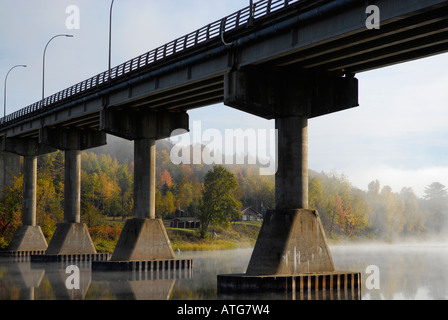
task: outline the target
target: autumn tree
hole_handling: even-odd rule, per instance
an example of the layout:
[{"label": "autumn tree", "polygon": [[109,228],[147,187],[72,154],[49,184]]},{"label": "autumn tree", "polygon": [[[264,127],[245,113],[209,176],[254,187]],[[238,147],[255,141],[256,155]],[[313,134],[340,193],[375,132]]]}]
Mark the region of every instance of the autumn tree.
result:
[{"label": "autumn tree", "polygon": [[417,197],[411,188],[404,187],[399,194],[399,198],[403,201],[404,209],[403,213],[405,217],[405,223],[403,232],[405,236],[420,235],[424,231],[424,227],[426,219],[426,215],[419,205],[419,202]]},{"label": "autumn tree", "polygon": [[203,193],[202,199],[199,211],[199,218],[201,222],[201,226],[200,233],[202,238],[206,237],[208,228],[210,224],[228,226],[232,220],[238,219],[240,215],[241,204],[235,197],[234,193],[238,186],[238,183],[234,175],[228,170],[222,166],[218,165],[213,167],[205,176],[204,180]]},{"label": "autumn tree", "polygon": [[4,191],[0,200],[0,249],[7,248],[14,234],[17,229],[21,224],[22,205],[23,199],[23,174],[15,179],[11,186],[6,186],[5,191]]},{"label": "autumn tree", "polygon": [[319,207],[322,201],[322,195],[323,191],[322,190],[322,186],[318,178],[314,176],[309,182],[309,208],[313,210],[318,210]]}]

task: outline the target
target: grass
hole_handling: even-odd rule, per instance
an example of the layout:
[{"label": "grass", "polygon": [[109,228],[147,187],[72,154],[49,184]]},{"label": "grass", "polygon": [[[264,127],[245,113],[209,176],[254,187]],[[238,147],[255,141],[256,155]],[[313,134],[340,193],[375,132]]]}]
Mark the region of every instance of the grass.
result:
[{"label": "grass", "polygon": [[252,247],[255,243],[261,226],[261,222],[236,222],[231,224],[230,228],[215,227],[213,233],[214,231],[215,236],[209,236],[205,238],[201,238],[197,230],[166,228],[170,240],[174,250],[189,251],[222,250],[234,249],[244,247]]},{"label": "grass", "polygon": [[[213,230],[215,236],[209,236],[204,239],[200,237],[198,230],[194,229],[178,229],[169,227],[169,221],[164,221],[165,227],[172,246],[173,250],[191,251],[226,250],[247,247],[252,247],[255,243],[261,226],[261,222],[233,222],[229,228],[215,227]],[[113,253],[117,243],[121,230],[124,225],[124,221],[118,220],[113,220],[109,218],[104,218],[103,222],[99,227],[91,228],[90,231],[92,239],[96,248],[98,253]]]}]

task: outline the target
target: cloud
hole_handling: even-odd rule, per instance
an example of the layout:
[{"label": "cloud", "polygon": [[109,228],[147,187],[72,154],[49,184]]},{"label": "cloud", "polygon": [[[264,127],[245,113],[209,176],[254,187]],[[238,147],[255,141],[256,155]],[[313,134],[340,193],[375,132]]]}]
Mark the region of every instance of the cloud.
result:
[{"label": "cloud", "polygon": [[345,173],[356,186],[365,189],[370,181],[377,179],[383,184],[388,184],[398,191],[403,187],[413,187],[415,192],[422,193],[425,186],[435,181],[448,185],[448,87],[448,75],[443,71],[448,69],[448,54],[434,57],[361,74],[357,76],[360,82],[360,107],[310,120],[310,167],[319,171],[327,171],[336,170],[341,173]]}]

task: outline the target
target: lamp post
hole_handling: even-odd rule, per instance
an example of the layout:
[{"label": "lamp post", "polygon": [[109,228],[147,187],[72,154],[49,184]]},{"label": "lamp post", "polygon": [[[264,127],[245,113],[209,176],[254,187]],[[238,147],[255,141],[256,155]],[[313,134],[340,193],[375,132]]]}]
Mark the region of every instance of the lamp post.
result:
[{"label": "lamp post", "polygon": [[43,68],[42,93],[42,107],[44,106],[45,92],[45,59],[46,51],[48,46],[52,40],[58,37],[73,37],[73,35],[65,34],[58,34],[60,35],[56,35],[49,40],[46,45],[44,50],[43,57]]},{"label": "lamp post", "polygon": [[250,0],[249,18],[248,25],[251,26],[253,25],[254,15],[255,14],[254,9],[255,9],[254,7],[253,0]]},{"label": "lamp post", "polygon": [[114,2],[114,0],[111,1],[110,9],[110,13],[109,28],[109,62],[108,66],[109,74],[109,81],[111,78],[111,54],[112,36],[112,14]]},{"label": "lamp post", "polygon": [[4,117],[6,117],[6,109],[7,97],[6,99],[7,91],[7,80],[10,72],[14,69],[19,67],[23,67],[25,68],[28,66],[24,65],[16,65],[10,69],[7,74],[5,78],[4,89]]}]

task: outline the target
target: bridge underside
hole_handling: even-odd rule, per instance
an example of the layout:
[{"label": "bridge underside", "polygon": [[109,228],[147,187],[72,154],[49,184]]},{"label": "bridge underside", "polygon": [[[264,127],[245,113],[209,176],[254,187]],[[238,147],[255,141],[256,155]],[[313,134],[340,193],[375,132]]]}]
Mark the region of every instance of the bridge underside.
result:
[{"label": "bridge underside", "polygon": [[[79,151],[105,144],[106,132],[135,142],[135,153],[134,220],[129,223],[119,243],[112,260],[147,260],[159,258],[170,259],[174,257],[163,226],[155,222],[155,140],[169,137],[173,130],[180,128],[188,130],[188,110],[223,102],[228,106],[268,119],[275,119],[279,135],[278,146],[278,170],[276,174],[276,209],[269,214],[269,221],[265,221],[248,270],[251,275],[293,274],[297,272],[315,272],[334,272],[334,266],[322,229],[318,213],[308,210],[308,119],[358,106],[358,82],[354,74],[448,51],[448,2],[439,0],[379,0],[374,3],[381,9],[381,30],[368,30],[365,26],[365,1],[347,0],[343,1],[318,1],[306,11],[300,11],[300,2],[286,10],[280,10],[256,21],[252,26],[240,27],[224,35],[231,46],[223,45],[221,38],[209,39],[204,46],[193,47],[74,95],[69,99],[56,98],[52,104],[13,118],[0,126],[3,151],[19,154],[33,162],[38,155],[59,149],[66,151],[66,184],[65,223],[80,224],[79,194],[80,190]],[[24,205],[34,199],[36,186],[30,184],[25,189]],[[35,220],[35,208],[31,208],[24,216],[24,225]],[[35,169],[30,168],[24,174],[35,175]],[[147,251],[156,242],[157,248]]]},{"label": "bridge underside", "polygon": [[[104,109],[175,112],[184,111],[224,102],[226,77],[234,71],[245,72],[255,69],[266,78],[273,72],[278,73],[295,70],[295,81],[306,81],[309,74],[351,78],[355,74],[395,64],[448,52],[448,2],[440,0],[399,0],[395,1],[379,0],[374,3],[381,9],[380,29],[367,30],[366,25],[365,2],[354,0],[340,1],[317,1],[308,11],[300,12],[300,2],[291,5],[288,10],[280,10],[258,20],[251,26],[242,26],[225,34],[226,40],[233,46],[224,46],[219,36],[212,38],[200,46],[189,48],[114,79],[89,89],[94,77],[76,87],[88,88],[67,99],[60,98],[74,91],[70,88],[51,97],[52,104],[23,115],[19,112],[10,116],[11,120],[0,126],[0,136],[10,137],[38,139],[40,127],[73,128],[83,130],[101,130],[101,114]],[[273,120],[276,114],[266,114],[248,106],[239,109]],[[315,111],[310,117],[318,116],[323,113]],[[123,69],[129,67],[124,63]]]}]

